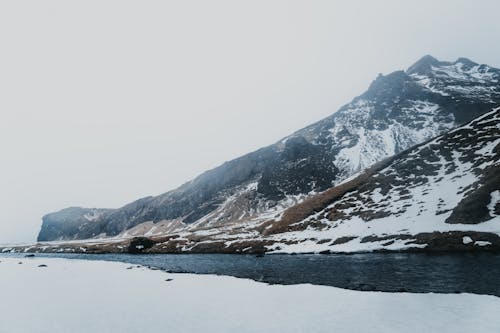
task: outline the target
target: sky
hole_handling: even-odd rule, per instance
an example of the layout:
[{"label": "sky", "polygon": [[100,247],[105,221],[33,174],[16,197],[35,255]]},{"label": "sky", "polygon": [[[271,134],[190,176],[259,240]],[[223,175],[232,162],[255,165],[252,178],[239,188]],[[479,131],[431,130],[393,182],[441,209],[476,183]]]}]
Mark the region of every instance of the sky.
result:
[{"label": "sky", "polygon": [[287,135],[333,113],[341,106],[363,92],[377,75],[407,68],[425,54],[430,54],[441,60],[454,60],[461,56],[500,68],[500,1],[430,1],[233,1],[131,1],[127,0],[35,1],[0,1],[0,244],[35,241],[44,214],[72,206],[116,208],[141,197],[163,193],[226,161],[275,142]]}]

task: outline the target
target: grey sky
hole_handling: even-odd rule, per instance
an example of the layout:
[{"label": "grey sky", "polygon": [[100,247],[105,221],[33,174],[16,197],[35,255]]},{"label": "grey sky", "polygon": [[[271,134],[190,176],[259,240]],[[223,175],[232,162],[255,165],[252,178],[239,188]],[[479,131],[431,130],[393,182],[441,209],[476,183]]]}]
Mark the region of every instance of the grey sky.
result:
[{"label": "grey sky", "polygon": [[162,193],[225,161],[271,143],[292,132],[332,113],[340,106],[364,91],[377,74],[405,68],[427,53],[444,60],[455,60],[459,55],[500,68],[500,1],[131,1],[88,0],[84,1],[4,1],[0,3],[0,155],[0,243],[34,241],[44,214],[70,206],[117,207],[143,196]]}]

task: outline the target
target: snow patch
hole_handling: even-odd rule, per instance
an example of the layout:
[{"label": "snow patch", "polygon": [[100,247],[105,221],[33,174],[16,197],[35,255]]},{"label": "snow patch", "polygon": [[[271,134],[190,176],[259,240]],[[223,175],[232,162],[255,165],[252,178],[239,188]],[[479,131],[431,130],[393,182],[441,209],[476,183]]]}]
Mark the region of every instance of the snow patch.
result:
[{"label": "snow patch", "polygon": [[462,239],[462,243],[466,245],[472,243],[473,241],[473,239],[472,238],[468,236],[464,236]]},{"label": "snow patch", "polygon": [[489,211],[490,216],[494,217],[497,216],[498,216],[495,211],[496,206],[500,203],[500,191],[498,190],[491,192],[491,200],[487,207]]}]

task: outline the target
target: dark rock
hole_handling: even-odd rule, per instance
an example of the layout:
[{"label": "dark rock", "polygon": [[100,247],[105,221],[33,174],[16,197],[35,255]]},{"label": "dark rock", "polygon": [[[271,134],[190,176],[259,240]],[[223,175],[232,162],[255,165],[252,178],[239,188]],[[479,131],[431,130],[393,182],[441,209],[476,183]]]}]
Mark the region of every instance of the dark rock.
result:
[{"label": "dark rock", "polygon": [[[466,195],[453,210],[451,215],[446,219],[446,223],[454,224],[458,223],[465,224],[477,224],[493,218],[489,212],[488,206],[491,200],[491,193],[497,190],[500,190],[500,165],[493,165],[488,168],[481,180],[476,184],[476,188],[470,191]],[[500,153],[496,152],[497,159],[500,159]],[[497,205],[497,210],[500,209],[500,205]]]},{"label": "dark rock", "polygon": [[347,236],[345,237],[340,237],[336,239],[336,240],[332,242],[332,245],[337,245],[346,243],[354,239],[359,238],[355,236]]},{"label": "dark rock", "polygon": [[400,235],[396,235],[378,236],[374,235],[363,237],[360,242],[361,243],[374,242],[381,241],[392,240],[392,242],[397,239],[401,239],[403,240],[408,239],[412,239],[414,236],[406,234],[398,234]]},{"label": "dark rock", "polygon": [[137,254],[137,253],[141,253],[145,250],[151,248],[155,243],[154,241],[146,237],[136,237],[131,240],[129,245],[128,248],[128,253]]},{"label": "dark rock", "polygon": [[[426,248],[419,250],[422,252],[427,252],[468,251],[500,251],[500,236],[494,233],[469,231],[465,232],[459,231],[452,231],[450,232],[441,232],[423,233],[415,235],[415,240],[410,243],[416,244],[427,244]],[[492,243],[488,246],[478,246],[474,244],[477,241],[482,241]],[[464,244],[463,238],[467,236],[473,239],[473,243]]]}]

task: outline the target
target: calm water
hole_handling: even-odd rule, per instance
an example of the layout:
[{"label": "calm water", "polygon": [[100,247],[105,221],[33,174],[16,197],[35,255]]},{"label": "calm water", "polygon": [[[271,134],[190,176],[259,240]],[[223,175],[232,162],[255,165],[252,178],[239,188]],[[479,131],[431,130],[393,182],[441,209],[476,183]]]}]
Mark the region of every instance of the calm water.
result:
[{"label": "calm water", "polygon": [[360,290],[454,293],[459,292],[500,295],[500,254],[483,253],[479,254],[412,254],[408,253],[380,254],[368,254],[340,255],[267,255],[263,257],[257,257],[253,255],[205,254],[193,254],[173,255],[165,254],[151,255],[109,254],[92,255],[86,254],[37,254],[38,257],[47,256],[80,259],[118,261],[154,267],[173,272],[182,272],[227,275],[271,283],[286,284],[308,283]]}]

